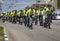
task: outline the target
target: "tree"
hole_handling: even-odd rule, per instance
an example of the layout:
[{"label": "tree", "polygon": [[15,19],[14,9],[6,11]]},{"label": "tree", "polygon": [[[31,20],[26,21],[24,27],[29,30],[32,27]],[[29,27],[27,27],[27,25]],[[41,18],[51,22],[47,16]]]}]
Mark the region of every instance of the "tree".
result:
[{"label": "tree", "polygon": [[60,9],[60,0],[58,0],[58,9]]}]

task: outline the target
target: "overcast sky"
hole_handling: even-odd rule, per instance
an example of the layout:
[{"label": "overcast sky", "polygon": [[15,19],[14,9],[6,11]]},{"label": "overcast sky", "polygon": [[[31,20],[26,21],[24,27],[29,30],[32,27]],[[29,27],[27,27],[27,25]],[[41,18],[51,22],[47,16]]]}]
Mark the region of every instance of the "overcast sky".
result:
[{"label": "overcast sky", "polygon": [[[2,0],[2,12],[6,12],[14,10],[18,10],[23,9],[25,8],[23,7],[30,6],[34,3],[36,3],[36,0]],[[41,0],[42,2],[44,1],[42,0]]]}]

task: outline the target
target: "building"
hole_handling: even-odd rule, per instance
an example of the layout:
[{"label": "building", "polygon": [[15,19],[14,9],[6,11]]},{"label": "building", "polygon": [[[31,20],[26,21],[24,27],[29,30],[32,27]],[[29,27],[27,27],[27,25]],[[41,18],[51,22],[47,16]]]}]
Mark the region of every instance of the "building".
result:
[{"label": "building", "polygon": [[49,4],[53,5],[51,6],[55,8],[55,10],[60,9],[60,0],[49,0],[49,2],[46,0],[48,4]]},{"label": "building", "polygon": [[58,9],[60,9],[60,0],[58,0],[57,5],[58,3],[57,7],[58,5]]},{"label": "building", "polygon": [[44,5],[44,4],[47,5],[52,5],[50,6],[54,7],[55,10],[60,9],[60,0],[42,0],[44,1],[40,0],[37,0],[37,3]]},{"label": "building", "polygon": [[40,9],[46,7],[44,6],[51,7],[52,7],[51,2],[49,4],[47,1],[47,4],[45,0],[41,1],[43,0],[36,0],[36,3],[34,5],[33,3],[31,7],[35,9]]}]

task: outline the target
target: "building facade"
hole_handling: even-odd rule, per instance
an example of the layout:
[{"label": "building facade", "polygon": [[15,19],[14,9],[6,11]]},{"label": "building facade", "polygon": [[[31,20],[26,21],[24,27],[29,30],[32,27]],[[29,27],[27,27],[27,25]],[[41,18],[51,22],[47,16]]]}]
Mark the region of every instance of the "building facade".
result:
[{"label": "building facade", "polygon": [[54,10],[60,9],[60,0],[52,0],[50,1],[51,5],[56,9]]},{"label": "building facade", "polygon": [[57,2],[58,6],[57,4],[59,10],[60,8],[60,0],[58,0],[58,4]]},{"label": "building facade", "polygon": [[[43,0],[39,1],[43,3],[43,4],[52,5],[52,8],[53,6],[55,10],[60,9],[60,0],[45,0],[41,1]],[[36,0],[38,1],[40,0]]]}]

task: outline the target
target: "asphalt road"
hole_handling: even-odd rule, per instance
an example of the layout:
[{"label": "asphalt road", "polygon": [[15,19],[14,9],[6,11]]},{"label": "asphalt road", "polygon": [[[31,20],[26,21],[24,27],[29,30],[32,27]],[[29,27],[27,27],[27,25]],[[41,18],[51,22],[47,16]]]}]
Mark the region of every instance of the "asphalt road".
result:
[{"label": "asphalt road", "polygon": [[33,29],[33,30],[28,29],[30,28],[23,26],[25,25],[13,24],[8,22],[2,23],[4,22],[0,21],[0,25],[4,26],[6,30],[8,35],[9,41],[60,41],[60,20],[56,20],[52,22],[54,23],[51,24],[51,29],[45,28],[41,26],[37,25],[35,26],[34,24]]}]

